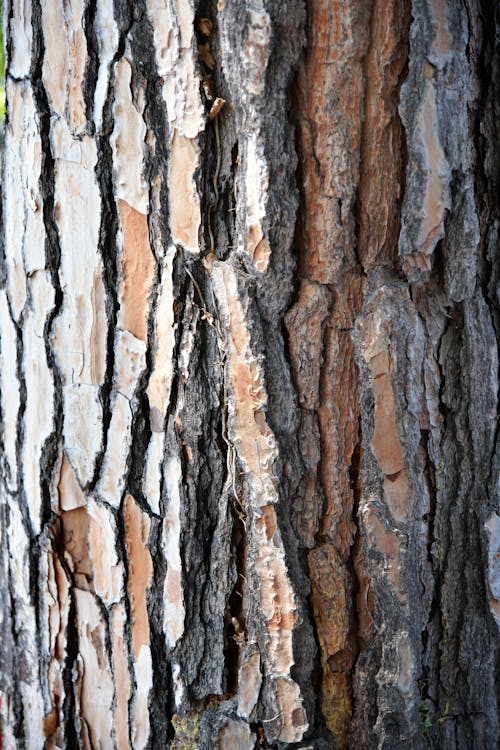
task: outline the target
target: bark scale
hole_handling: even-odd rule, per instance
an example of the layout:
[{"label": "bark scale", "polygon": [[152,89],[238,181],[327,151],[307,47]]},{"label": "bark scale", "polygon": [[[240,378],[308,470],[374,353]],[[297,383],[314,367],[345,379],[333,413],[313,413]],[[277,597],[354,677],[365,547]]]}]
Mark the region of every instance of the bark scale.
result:
[{"label": "bark scale", "polygon": [[498,740],[500,465],[497,432],[498,396],[499,72],[498,13],[487,0],[308,0],[173,1],[13,0],[5,5],[7,68],[3,195],[4,242],[0,297],[1,451],[1,732],[6,748],[160,748],[496,747]]}]

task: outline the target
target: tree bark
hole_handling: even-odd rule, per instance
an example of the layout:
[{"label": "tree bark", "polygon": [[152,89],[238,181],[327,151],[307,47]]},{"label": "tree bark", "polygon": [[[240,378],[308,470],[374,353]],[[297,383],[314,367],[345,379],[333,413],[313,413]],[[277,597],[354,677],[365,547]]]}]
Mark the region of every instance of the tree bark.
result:
[{"label": "tree bark", "polygon": [[147,748],[245,750],[256,748],[495,748],[499,743],[500,513],[500,452],[498,436],[500,106],[499,9],[485,0],[69,0],[12,0],[4,4],[7,115],[3,156],[3,257],[0,296],[1,445],[0,450],[0,581],[1,735],[4,748]]}]

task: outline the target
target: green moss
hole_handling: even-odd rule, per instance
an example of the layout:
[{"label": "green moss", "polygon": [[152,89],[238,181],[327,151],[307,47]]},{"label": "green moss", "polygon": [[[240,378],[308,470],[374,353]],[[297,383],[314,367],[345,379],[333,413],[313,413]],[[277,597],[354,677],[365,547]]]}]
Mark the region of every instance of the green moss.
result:
[{"label": "green moss", "polygon": [[422,723],[422,731],[424,735],[428,734],[428,733],[432,727],[432,721],[429,715],[429,708],[427,702],[423,700],[421,700],[419,711]]}]

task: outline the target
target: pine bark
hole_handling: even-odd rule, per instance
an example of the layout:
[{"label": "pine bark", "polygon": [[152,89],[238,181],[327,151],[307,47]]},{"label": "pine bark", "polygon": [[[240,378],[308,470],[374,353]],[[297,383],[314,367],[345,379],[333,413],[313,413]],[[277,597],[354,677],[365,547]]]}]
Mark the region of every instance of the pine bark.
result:
[{"label": "pine bark", "polygon": [[3,151],[3,254],[0,294],[0,683],[2,748],[147,748],[244,750],[258,748],[495,748],[499,742],[500,514],[500,452],[498,436],[500,105],[499,9],[488,0],[34,0],[5,2],[7,115]]}]

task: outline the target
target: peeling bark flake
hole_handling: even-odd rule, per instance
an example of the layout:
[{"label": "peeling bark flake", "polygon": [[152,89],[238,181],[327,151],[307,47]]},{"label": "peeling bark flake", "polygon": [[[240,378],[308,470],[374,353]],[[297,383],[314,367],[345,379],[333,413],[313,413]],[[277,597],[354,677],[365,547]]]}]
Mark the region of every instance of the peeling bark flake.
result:
[{"label": "peeling bark flake", "polygon": [[76,589],[75,593],[80,661],[79,707],[81,730],[81,738],[84,745],[87,732],[91,747],[109,747],[112,734],[114,690],[111,668],[106,648],[106,638],[105,627],[93,595],[89,592]]},{"label": "peeling bark flake", "polygon": [[180,491],[179,486],[182,476],[180,461],[177,457],[173,456],[166,462],[165,471],[165,478],[168,501],[167,510],[163,530],[163,543],[167,569],[164,586],[164,626],[167,648],[171,651],[184,633],[185,621],[185,614],[182,578],[182,566],[180,552],[180,536],[181,530],[180,507]]},{"label": "peeling bark flake", "polygon": [[138,211],[123,200],[119,200],[119,206],[120,218],[123,237],[122,268],[123,277],[120,292],[121,303],[119,317],[119,324],[140,340],[147,341],[147,320],[149,312],[149,297],[156,265],[149,243],[149,233],[146,215]]},{"label": "peeling bark flake", "polygon": [[134,748],[141,749],[145,747],[148,740],[150,729],[149,725],[148,698],[153,682],[148,615],[146,601],[147,592],[151,582],[153,567],[151,557],[147,545],[150,527],[149,517],[140,511],[132,496],[128,495],[125,500],[125,509],[124,513],[129,573],[128,585],[132,616],[132,633],[136,689],[132,712],[132,719]]},{"label": "peeling bark flake", "polygon": [[266,396],[261,369],[252,350],[245,312],[239,290],[235,271],[226,263],[215,263],[212,272],[213,285],[224,323],[228,342],[227,363],[229,384],[228,435],[238,458],[248,474],[248,493],[243,507],[247,508],[249,545],[246,564],[248,570],[253,569],[259,588],[260,607],[269,642],[262,658],[274,684],[279,712],[277,736],[283,742],[293,742],[301,739],[308,726],[303,708],[299,687],[289,675],[294,662],[292,638],[297,619],[295,598],[284,559],[284,550],[273,505],[279,501],[275,486],[274,463],[277,457],[276,441],[265,419]]},{"label": "peeling bark flake", "polygon": [[110,625],[113,660],[113,671],[116,700],[114,710],[114,731],[118,750],[129,750],[129,713],[128,706],[131,693],[131,682],[128,663],[128,653],[124,630],[126,619],[125,607],[121,604],[116,604],[112,609],[110,617]]},{"label": "peeling bark flake", "polygon": [[86,126],[85,104],[82,87],[87,59],[87,44],[82,25],[84,6],[83,0],[71,0],[67,3],[62,0],[50,0],[42,3],[42,26],[45,45],[42,74],[42,79],[53,113],[66,118],[69,128],[74,135],[82,135]]}]

